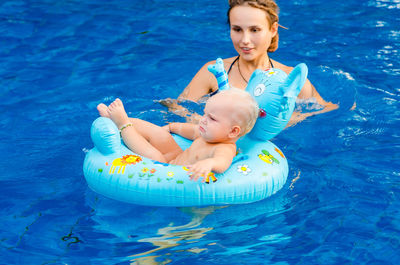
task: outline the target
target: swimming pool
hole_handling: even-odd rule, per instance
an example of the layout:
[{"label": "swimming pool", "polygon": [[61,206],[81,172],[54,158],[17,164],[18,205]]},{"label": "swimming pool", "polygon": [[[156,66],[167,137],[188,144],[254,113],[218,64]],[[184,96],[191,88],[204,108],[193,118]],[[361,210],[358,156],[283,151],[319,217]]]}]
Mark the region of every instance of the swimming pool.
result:
[{"label": "swimming pool", "polygon": [[[0,234],[2,264],[291,264],[396,264],[400,257],[398,250],[400,246],[400,107],[400,0],[358,1],[354,0],[329,2],[316,0],[278,1],[281,7],[281,24],[290,29],[280,31],[280,49],[272,57],[291,65],[306,62],[310,72],[309,78],[324,98],[340,104],[339,110],[310,118],[278,135],[273,141],[287,156],[290,168],[288,182],[280,192],[268,199],[256,203],[223,207],[182,208],[146,207],[126,204],[108,199],[91,191],[83,178],[82,164],[85,153],[92,145],[89,135],[90,124],[97,116],[95,108],[98,103],[119,97],[124,100],[131,115],[159,123],[178,118],[153,100],[176,96],[205,61],[234,54],[227,31],[226,16],[227,1],[161,1],[75,1],[14,1],[0,3],[0,66],[0,127],[1,173],[0,182],[1,223]],[[300,106],[305,110],[314,106],[306,102]]]}]

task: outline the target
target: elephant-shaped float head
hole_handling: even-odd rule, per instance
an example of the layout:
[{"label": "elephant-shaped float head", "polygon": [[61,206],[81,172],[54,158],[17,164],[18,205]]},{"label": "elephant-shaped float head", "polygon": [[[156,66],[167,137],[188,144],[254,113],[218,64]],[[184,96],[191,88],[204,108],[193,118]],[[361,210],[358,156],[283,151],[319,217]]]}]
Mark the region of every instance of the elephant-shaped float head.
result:
[{"label": "elephant-shaped float head", "polygon": [[[307,66],[303,62],[294,68],[289,75],[280,69],[274,68],[265,71],[257,69],[252,75],[245,90],[252,95],[258,103],[260,110],[259,116],[253,129],[244,137],[249,137],[255,140],[264,141],[269,140],[275,136],[283,130],[289,121],[294,109],[296,99],[302,88],[307,78],[308,70]],[[228,77],[223,66],[222,60],[219,58],[214,65],[210,65],[209,69],[217,78],[220,90],[229,89]]]}]

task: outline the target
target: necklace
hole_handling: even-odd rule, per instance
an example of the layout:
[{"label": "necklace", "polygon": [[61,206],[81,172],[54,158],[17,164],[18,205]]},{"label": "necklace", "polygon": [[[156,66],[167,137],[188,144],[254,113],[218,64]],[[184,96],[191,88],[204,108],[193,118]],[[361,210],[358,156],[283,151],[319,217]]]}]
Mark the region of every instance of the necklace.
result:
[{"label": "necklace", "polygon": [[[239,55],[237,59],[238,66],[238,70],[240,75],[247,85],[248,81],[249,80],[246,80],[241,72],[240,68],[239,59]],[[269,62],[269,66],[265,69],[267,70],[271,68],[272,63],[270,58],[268,56]]]},{"label": "necklace", "polygon": [[242,78],[245,82],[247,85],[248,81],[248,80],[245,79],[241,72],[240,68],[239,59],[238,61],[238,67],[239,73]]}]

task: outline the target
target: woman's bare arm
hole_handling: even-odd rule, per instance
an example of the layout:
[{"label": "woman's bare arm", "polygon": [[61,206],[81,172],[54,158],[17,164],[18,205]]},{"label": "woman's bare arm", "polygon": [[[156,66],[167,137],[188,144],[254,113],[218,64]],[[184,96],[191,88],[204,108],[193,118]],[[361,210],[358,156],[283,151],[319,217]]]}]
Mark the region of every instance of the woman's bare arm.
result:
[{"label": "woman's bare arm", "polygon": [[[299,99],[308,99],[315,98],[316,102],[324,108],[317,111],[306,113],[297,112],[293,112],[291,119],[286,127],[292,126],[302,121],[311,116],[312,116],[324,113],[329,112],[338,108],[338,105],[331,102],[328,102],[323,99],[315,88],[309,80],[308,78],[298,96]],[[289,75],[293,68],[282,64],[274,60],[274,64],[278,68],[284,71]]]},{"label": "woman's bare arm", "polygon": [[192,113],[186,108],[179,104],[181,100],[190,100],[196,102],[202,97],[213,91],[217,89],[218,85],[216,80],[214,76],[207,70],[208,65],[215,63],[215,61],[212,61],[205,64],[196,74],[188,85],[184,90],[179,96],[177,100],[168,98],[159,102],[166,107],[171,111],[179,116],[186,117],[187,121],[197,123],[197,122],[201,116],[196,113]]},{"label": "woman's bare arm", "polygon": [[178,99],[182,99],[194,101],[198,101],[202,97],[207,94],[217,89],[218,85],[216,80],[213,74],[208,71],[208,66],[215,63],[215,61],[212,61],[205,64],[196,74],[188,85],[184,90],[179,96]]}]

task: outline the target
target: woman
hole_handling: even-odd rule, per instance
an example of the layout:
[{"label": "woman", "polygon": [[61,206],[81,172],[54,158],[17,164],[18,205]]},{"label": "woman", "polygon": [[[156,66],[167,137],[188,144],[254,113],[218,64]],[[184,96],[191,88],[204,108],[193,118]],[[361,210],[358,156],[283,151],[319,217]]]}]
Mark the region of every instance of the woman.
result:
[{"label": "woman", "polygon": [[[293,68],[283,64],[270,58],[269,54],[277,50],[279,37],[278,30],[278,5],[272,0],[229,0],[228,21],[230,28],[230,35],[234,48],[238,52],[238,56],[224,59],[225,70],[227,71],[230,85],[244,90],[252,73],[257,69],[261,69],[266,70],[270,68],[278,68],[289,74]],[[215,60],[205,64],[194,77],[179,97],[178,100],[186,100],[197,101],[205,95],[211,95],[217,92],[218,87],[216,79],[207,69],[208,65],[215,63]],[[316,112],[304,114],[294,113],[291,119],[291,125],[304,119],[309,116],[333,110],[337,108],[338,106],[329,102],[324,101],[309,80],[307,80],[299,95],[299,99],[315,98],[318,103],[325,108]],[[187,110],[173,101],[162,102],[172,110],[183,115],[189,116]],[[190,116],[196,121],[198,116]]]}]

